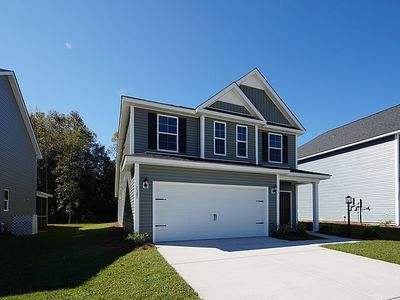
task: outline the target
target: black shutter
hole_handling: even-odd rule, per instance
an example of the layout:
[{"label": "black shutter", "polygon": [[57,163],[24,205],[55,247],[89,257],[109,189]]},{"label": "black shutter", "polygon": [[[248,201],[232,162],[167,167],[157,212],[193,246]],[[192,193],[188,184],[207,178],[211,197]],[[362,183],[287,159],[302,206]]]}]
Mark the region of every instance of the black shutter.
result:
[{"label": "black shutter", "polygon": [[288,163],[288,136],[284,135],[283,136],[283,163],[286,164]]},{"label": "black shutter", "polygon": [[179,152],[182,153],[186,153],[186,134],[187,136],[186,123],[187,123],[185,118],[179,118]]},{"label": "black shutter", "polygon": [[262,161],[267,162],[268,162],[268,133],[264,132],[262,134]]},{"label": "black shutter", "polygon": [[157,150],[157,115],[158,114],[149,112],[148,115],[148,148],[152,150]]}]

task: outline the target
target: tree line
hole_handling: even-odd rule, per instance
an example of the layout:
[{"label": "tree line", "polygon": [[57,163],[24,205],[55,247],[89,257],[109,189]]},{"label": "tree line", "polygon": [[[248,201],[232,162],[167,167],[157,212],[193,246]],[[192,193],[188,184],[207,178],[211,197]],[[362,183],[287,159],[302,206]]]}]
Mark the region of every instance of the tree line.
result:
[{"label": "tree line", "polygon": [[114,198],[114,183],[115,159],[110,157],[115,155],[115,145],[109,149],[99,143],[94,132],[87,127],[78,112],[74,111],[68,114],[64,114],[54,111],[46,113],[38,111],[30,113],[31,121],[44,159],[38,160],[37,180],[37,189],[53,195],[55,197],[49,199],[49,223],[96,222],[116,221],[117,202]]}]

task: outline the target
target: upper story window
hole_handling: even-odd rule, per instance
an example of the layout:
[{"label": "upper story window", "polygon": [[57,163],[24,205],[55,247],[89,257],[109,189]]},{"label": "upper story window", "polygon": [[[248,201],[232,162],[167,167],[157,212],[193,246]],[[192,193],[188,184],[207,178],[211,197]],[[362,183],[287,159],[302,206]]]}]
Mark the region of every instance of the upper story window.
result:
[{"label": "upper story window", "polygon": [[269,162],[278,163],[282,163],[282,135],[280,134],[269,133],[269,144],[268,142],[269,147],[268,152],[269,150]]},{"label": "upper story window", "polygon": [[168,151],[173,152],[178,152],[178,118],[170,116],[158,114],[158,127],[157,125],[158,130],[157,134],[158,140],[158,150]]},{"label": "upper story window", "polygon": [[4,212],[5,211],[8,211],[9,209],[9,191],[8,189],[4,189],[3,207]]},{"label": "upper story window", "polygon": [[236,156],[238,157],[247,158],[248,156],[248,145],[247,147],[248,141],[248,128],[247,126],[237,125],[236,128]]},{"label": "upper story window", "polygon": [[226,123],[222,122],[214,121],[214,154],[217,155],[226,155]]}]

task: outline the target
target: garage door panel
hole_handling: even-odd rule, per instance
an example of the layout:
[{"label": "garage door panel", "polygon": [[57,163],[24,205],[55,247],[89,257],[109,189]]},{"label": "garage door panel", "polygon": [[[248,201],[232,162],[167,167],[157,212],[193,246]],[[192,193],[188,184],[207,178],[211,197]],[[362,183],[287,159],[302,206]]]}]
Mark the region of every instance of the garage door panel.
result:
[{"label": "garage door panel", "polygon": [[155,233],[156,241],[165,241],[199,239],[232,237],[255,236],[261,236],[265,234],[266,214],[266,189],[251,187],[190,184],[154,182],[155,228]]}]

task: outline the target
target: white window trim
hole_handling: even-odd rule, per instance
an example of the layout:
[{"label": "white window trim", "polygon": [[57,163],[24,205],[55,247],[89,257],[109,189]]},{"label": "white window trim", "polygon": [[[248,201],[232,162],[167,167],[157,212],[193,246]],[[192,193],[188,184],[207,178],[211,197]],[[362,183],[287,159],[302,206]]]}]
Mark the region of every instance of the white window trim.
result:
[{"label": "white window trim", "polygon": [[[9,189],[4,189],[3,193],[4,192],[5,194],[5,191],[7,191],[8,197],[8,199],[5,199],[5,195],[3,194],[3,211],[8,212],[9,210],[9,205],[10,193]],[[7,209],[4,208],[4,203],[7,202]]]},{"label": "white window trim", "polygon": [[[241,158],[248,158],[248,126],[242,125],[237,124],[236,127],[236,157]],[[246,132],[246,141],[238,140],[238,128],[240,127],[245,128]],[[246,155],[244,156],[238,155],[238,145],[239,141],[241,143],[245,143],[246,145]]]},{"label": "white window trim", "polygon": [[[174,116],[162,114],[157,114],[157,151],[161,151],[175,153],[179,153],[179,118]],[[176,135],[175,133],[159,132],[159,120],[160,116],[166,117],[168,118],[172,118],[176,119],[177,129]],[[160,133],[163,134],[171,135],[175,135],[177,137],[176,140],[176,150],[160,149],[159,144],[159,135]]]},{"label": "white window trim", "polygon": [[[272,133],[268,133],[268,161],[271,163],[278,163],[282,164],[283,162],[283,136],[282,134]],[[270,136],[272,136],[272,135],[276,136],[280,136],[281,140],[281,146],[280,148],[276,147],[272,147],[270,141]],[[276,149],[281,151],[280,161],[275,161],[271,160],[271,154],[270,149]]]},{"label": "white window trim", "polygon": [[[226,156],[227,148],[226,139],[227,129],[226,122],[216,121],[214,121],[213,131],[214,141],[214,155],[219,156]],[[216,123],[223,124],[225,129],[224,132],[224,138],[216,137],[215,135]],[[216,139],[225,141],[224,142],[224,152],[223,154],[219,153],[216,153],[216,142],[215,144]]]}]

